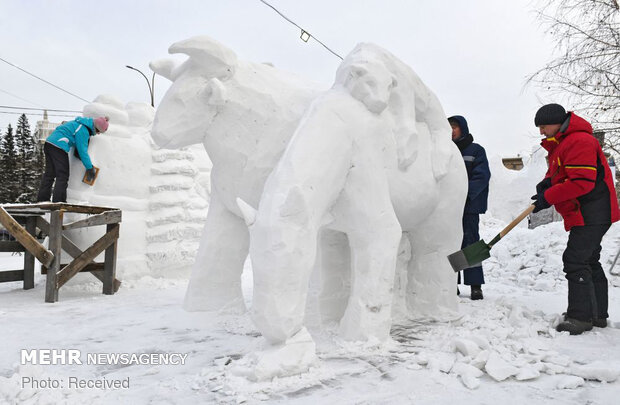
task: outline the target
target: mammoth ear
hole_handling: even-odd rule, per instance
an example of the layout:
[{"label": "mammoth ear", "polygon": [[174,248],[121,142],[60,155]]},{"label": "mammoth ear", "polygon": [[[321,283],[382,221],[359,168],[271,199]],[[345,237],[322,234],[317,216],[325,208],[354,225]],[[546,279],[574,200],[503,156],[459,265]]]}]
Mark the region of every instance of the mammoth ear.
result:
[{"label": "mammoth ear", "polygon": [[249,227],[255,223],[257,214],[257,210],[255,209],[243,200],[241,198],[237,198],[236,201],[239,208],[242,214],[246,224]]},{"label": "mammoth ear", "polygon": [[213,77],[218,77],[222,79],[230,77],[234,74],[234,70],[237,64],[237,56],[233,51],[216,41],[206,36],[197,36],[175,43],[169,47],[169,53],[173,54],[178,53],[182,53],[190,56],[190,59],[206,69],[206,73]]},{"label": "mammoth ear", "polygon": [[214,105],[223,105],[226,100],[226,88],[220,80],[216,78],[211,78],[208,82],[205,90],[208,94],[207,99],[207,103]]}]

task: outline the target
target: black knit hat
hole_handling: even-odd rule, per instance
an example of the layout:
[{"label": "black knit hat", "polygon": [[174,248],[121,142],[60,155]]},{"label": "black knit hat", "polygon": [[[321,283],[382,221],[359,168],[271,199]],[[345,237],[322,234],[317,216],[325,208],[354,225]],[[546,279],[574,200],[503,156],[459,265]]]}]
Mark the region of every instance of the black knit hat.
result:
[{"label": "black knit hat", "polygon": [[566,119],[568,115],[565,110],[561,105],[557,104],[548,104],[541,107],[537,112],[535,116],[535,126],[545,125],[562,124]]}]

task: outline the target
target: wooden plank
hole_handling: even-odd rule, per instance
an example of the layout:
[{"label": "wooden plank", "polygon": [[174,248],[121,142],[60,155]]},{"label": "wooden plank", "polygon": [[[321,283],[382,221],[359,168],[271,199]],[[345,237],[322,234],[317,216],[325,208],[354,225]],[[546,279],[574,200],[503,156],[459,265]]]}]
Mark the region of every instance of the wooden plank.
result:
[{"label": "wooden plank", "polygon": [[[104,269],[103,280],[103,294],[110,295],[115,294],[114,283],[116,273],[117,245],[118,236],[111,245],[105,251]],[[116,224],[107,224],[107,234],[113,233],[120,234],[120,226],[117,222]]]},{"label": "wooden plank", "polygon": [[99,254],[118,239],[119,235],[119,227],[112,225],[113,229],[98,240],[70,263],[70,264],[59,271],[56,283],[58,288],[65,284],[66,282],[95,258]]},{"label": "wooden plank", "polygon": [[15,218],[27,217],[32,216],[39,216],[44,215],[49,212],[49,210],[33,209],[7,209],[5,210]]},{"label": "wooden plank", "polygon": [[42,203],[26,204],[6,204],[1,206],[8,211],[10,210],[29,209],[40,209],[48,211],[53,210],[57,210],[62,208],[63,203],[40,202]]},{"label": "wooden plank", "polygon": [[[30,251],[26,251],[24,255],[24,260],[23,289],[26,290],[34,288],[34,269],[35,259],[34,255]],[[36,232],[36,217],[28,217],[26,221],[26,230],[30,235],[34,237]]]},{"label": "wooden plank", "polygon": [[[104,263],[94,262],[90,262],[92,263],[88,263],[85,267],[80,270],[80,272],[103,272],[104,270]],[[41,268],[41,274],[47,274],[47,267],[43,266]],[[60,267],[63,268],[69,265],[71,263],[67,263],[65,264],[61,264]]]},{"label": "wooden plank", "polygon": [[99,214],[94,215],[87,218],[70,223],[63,226],[63,230],[73,229],[91,226],[105,225],[110,224],[121,222],[122,216],[122,211],[117,210],[115,211],[109,211]]},{"label": "wooden plank", "polygon": [[10,204],[0,205],[0,207],[4,208],[8,211],[11,210],[40,209],[45,211],[45,213],[55,210],[63,210],[69,212],[91,214],[98,214],[107,211],[111,211],[118,210],[118,208],[110,207],[95,206],[63,203],[55,203],[45,202],[47,203],[25,204]]},{"label": "wooden plank", "polygon": [[58,295],[57,274],[60,268],[62,233],[62,225],[63,211],[53,211],[50,213],[49,246],[50,249],[53,253],[53,259],[50,265],[48,265],[48,272],[46,280],[46,287],[45,302],[50,302],[52,303],[58,301]]},{"label": "wooden plank", "polygon": [[42,263],[49,267],[54,258],[53,251],[46,249],[31,235],[21,226],[0,206],[0,222],[8,231],[12,235],[29,251]]},{"label": "wooden plank", "polygon": [[24,280],[24,270],[12,270],[8,271],[0,271],[0,283],[7,282],[17,281],[21,281]]},{"label": "wooden plank", "polygon": [[0,241],[0,252],[23,252],[27,250],[19,243],[20,242],[15,241]]},{"label": "wooden plank", "polygon": [[[75,258],[82,254],[82,250],[78,247],[69,239],[63,235],[62,238],[62,250],[68,253],[71,257]],[[42,218],[37,218],[37,226],[45,233],[49,233],[49,223]],[[103,276],[102,272],[92,272],[91,274],[101,281],[103,281]],[[114,283],[115,293],[120,287],[121,283],[122,282],[115,278]],[[46,267],[43,266],[42,269]],[[103,270],[103,267],[100,269]]]}]

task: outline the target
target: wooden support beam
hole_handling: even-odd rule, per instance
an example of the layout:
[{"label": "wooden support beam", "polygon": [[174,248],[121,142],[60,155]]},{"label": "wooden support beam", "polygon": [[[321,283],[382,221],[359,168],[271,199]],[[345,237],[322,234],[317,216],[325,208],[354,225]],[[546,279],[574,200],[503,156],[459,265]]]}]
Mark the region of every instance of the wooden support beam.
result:
[{"label": "wooden support beam", "polygon": [[13,241],[0,241],[0,252],[23,252],[26,250],[19,242]]},{"label": "wooden support beam", "polygon": [[42,203],[28,204],[7,204],[2,206],[8,211],[26,209],[41,209],[49,211],[52,210],[57,210],[62,208],[63,203],[40,202]]},{"label": "wooden support beam", "polygon": [[80,205],[64,203],[55,203],[45,202],[47,203],[23,204],[8,204],[1,206],[8,211],[26,210],[37,209],[43,210],[46,212],[57,210],[62,210],[69,212],[91,214],[98,214],[107,211],[119,210],[117,208],[96,206]]},{"label": "wooden support beam", "polygon": [[53,253],[53,260],[48,266],[48,273],[46,279],[46,287],[45,302],[50,302],[52,303],[58,301],[58,293],[57,274],[60,269],[62,234],[62,229],[63,211],[53,211],[50,213],[49,242],[49,248]]},{"label": "wooden support beam", "polygon": [[8,231],[12,235],[29,251],[42,263],[49,267],[54,258],[53,250],[46,249],[31,235],[21,226],[0,206],[0,222]]},{"label": "wooden support beam", "polygon": [[0,271],[0,283],[7,282],[17,281],[21,281],[24,280],[24,270],[11,270],[7,271]]},{"label": "wooden support beam", "polygon": [[[80,270],[80,272],[103,272],[104,270],[104,263],[94,262],[90,262],[92,263],[88,263],[85,267]],[[44,266],[42,266],[41,269],[41,274],[47,274],[48,269]],[[67,263],[65,264],[61,264],[59,267],[64,268],[70,264],[71,263]]]},{"label": "wooden support beam", "polygon": [[[63,235],[62,238],[62,250],[68,253],[71,257],[75,258],[79,256],[83,253],[81,249],[77,246],[69,239]],[[45,233],[49,233],[49,223],[42,218],[40,216],[37,220],[37,226]],[[92,275],[98,279],[103,282],[103,273],[97,269],[91,273]],[[115,278],[114,283],[114,292],[117,292],[121,285],[121,281]],[[62,264],[61,267],[65,267]],[[103,267],[100,269],[103,270]]]},{"label": "wooden support beam", "polygon": [[[34,288],[34,272],[35,258],[33,254],[26,249],[24,256],[24,270],[23,281],[24,279],[23,288],[26,290]],[[26,220],[26,230],[31,236],[35,237],[36,229],[36,217],[28,217]]]},{"label": "wooden support beam", "polygon": [[118,210],[113,211],[109,211],[91,216],[84,219],[80,220],[64,225],[63,228],[65,230],[85,227],[111,224],[121,222],[122,216],[122,211]]},{"label": "wooden support beam", "polygon": [[[103,279],[103,294],[110,295],[115,294],[114,284],[116,269],[117,244],[118,236],[110,246],[105,250],[104,270]],[[120,234],[120,224],[116,223],[107,225],[107,233],[113,233]]]},{"label": "wooden support beam", "polygon": [[[97,272],[92,272],[90,273],[102,282],[104,282],[104,272],[100,271],[95,271]],[[114,293],[118,292],[119,289],[121,285],[121,281],[115,278],[113,284],[114,289]]]},{"label": "wooden support beam", "polygon": [[[59,288],[67,282],[72,277],[89,263],[94,260],[94,258],[111,245],[115,243],[119,236],[119,226],[112,225],[113,228],[76,258],[67,266],[60,270],[56,282],[56,288]],[[49,272],[48,277],[49,279],[50,273]]]}]

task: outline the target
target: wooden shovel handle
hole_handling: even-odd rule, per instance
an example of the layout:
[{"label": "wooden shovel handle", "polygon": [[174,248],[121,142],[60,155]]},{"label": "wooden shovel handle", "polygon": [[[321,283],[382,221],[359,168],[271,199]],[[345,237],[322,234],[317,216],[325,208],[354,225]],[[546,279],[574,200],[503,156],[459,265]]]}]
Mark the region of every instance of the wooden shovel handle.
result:
[{"label": "wooden shovel handle", "polygon": [[526,217],[534,210],[535,206],[532,204],[510,223],[499,233],[501,239]]}]

